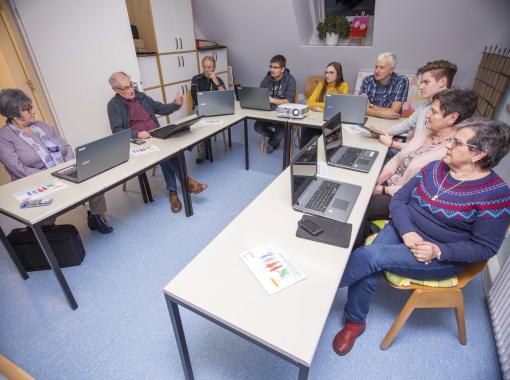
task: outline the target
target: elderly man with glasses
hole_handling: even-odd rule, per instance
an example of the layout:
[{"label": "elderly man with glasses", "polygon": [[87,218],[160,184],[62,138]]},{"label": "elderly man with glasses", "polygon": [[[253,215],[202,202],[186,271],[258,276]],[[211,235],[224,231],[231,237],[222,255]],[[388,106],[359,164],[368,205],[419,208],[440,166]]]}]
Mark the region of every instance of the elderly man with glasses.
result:
[{"label": "elderly man with glasses", "polygon": [[[168,104],[164,104],[156,101],[145,94],[135,89],[136,84],[132,82],[129,76],[123,72],[114,72],[109,79],[109,83],[116,94],[108,103],[107,110],[111,128],[114,134],[126,129],[131,129],[131,138],[147,139],[151,138],[150,131],[160,126],[156,115],[168,115],[177,110],[181,107],[184,101],[183,95],[178,94],[173,102]],[[169,193],[169,197],[172,213],[178,213],[183,208],[177,194],[177,187],[175,173],[178,173],[178,163],[176,158],[170,158],[160,164]],[[190,178],[187,184],[190,192],[194,194],[202,193],[208,186]]]}]

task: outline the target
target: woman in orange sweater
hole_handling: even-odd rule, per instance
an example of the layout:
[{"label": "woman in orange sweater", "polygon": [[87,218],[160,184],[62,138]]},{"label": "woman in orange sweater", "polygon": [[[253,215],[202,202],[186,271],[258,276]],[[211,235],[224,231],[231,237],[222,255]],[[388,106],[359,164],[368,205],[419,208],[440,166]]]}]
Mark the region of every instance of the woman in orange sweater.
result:
[{"label": "woman in orange sweater", "polygon": [[[349,83],[344,81],[341,64],[337,62],[331,62],[326,66],[324,81],[318,84],[308,99],[307,104],[310,110],[320,112],[324,112],[325,100],[325,94],[349,94]],[[303,147],[314,136],[321,134],[321,130],[313,128],[303,128],[301,132],[301,137],[300,146]]]}]

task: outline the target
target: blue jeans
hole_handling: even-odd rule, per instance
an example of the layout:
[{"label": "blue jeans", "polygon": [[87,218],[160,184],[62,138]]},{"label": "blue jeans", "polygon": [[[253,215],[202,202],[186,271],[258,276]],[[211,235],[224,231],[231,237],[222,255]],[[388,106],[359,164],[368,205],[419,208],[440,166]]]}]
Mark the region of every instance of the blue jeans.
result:
[{"label": "blue jeans", "polygon": [[178,165],[178,161],[176,157],[174,157],[162,162],[160,166],[164,176],[167,188],[170,191],[177,191],[176,177],[176,173],[179,173]]},{"label": "blue jeans", "polygon": [[281,124],[275,124],[268,122],[260,121],[256,121],[254,125],[256,132],[264,136],[269,138],[268,144],[272,146],[275,150],[279,147],[280,143],[285,137],[285,126]]},{"label": "blue jeans", "polygon": [[357,323],[361,323],[365,321],[372,298],[380,278],[384,271],[390,271],[397,274],[419,280],[439,280],[449,278],[463,272],[463,263],[439,263],[436,259],[427,265],[416,260],[410,250],[404,245],[398,232],[390,221],[380,233],[371,245],[359,247],[351,254],[339,287],[348,287],[348,296],[344,311],[345,319]]}]

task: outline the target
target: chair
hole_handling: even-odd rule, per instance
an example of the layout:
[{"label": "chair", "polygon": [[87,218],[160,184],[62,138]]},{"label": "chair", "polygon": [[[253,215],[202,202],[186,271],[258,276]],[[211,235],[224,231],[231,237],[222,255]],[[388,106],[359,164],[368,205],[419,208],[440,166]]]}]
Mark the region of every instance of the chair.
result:
[{"label": "chair", "polygon": [[0,373],[1,377],[5,376],[8,380],[34,380],[34,377],[33,377],[21,368],[11,361],[4,356],[0,354]]},{"label": "chair", "polygon": [[459,340],[464,346],[467,342],[464,312],[464,305],[462,288],[478,275],[486,267],[486,261],[482,262],[467,264],[464,270],[458,277],[458,285],[446,288],[439,288],[420,285],[400,286],[394,285],[388,281],[391,287],[401,290],[414,290],[405,305],[399,314],[385,337],[381,343],[380,348],[384,351],[390,346],[394,339],[409,317],[416,308],[455,308],[458,330]]}]

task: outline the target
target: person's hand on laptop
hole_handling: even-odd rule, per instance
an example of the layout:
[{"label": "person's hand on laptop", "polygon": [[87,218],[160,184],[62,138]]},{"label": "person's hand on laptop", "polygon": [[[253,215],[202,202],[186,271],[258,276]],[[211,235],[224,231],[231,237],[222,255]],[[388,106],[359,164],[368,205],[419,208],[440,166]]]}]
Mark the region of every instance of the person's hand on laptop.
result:
[{"label": "person's hand on laptop", "polygon": [[176,105],[180,106],[179,107],[183,105],[184,101],[184,96],[179,93],[177,93],[177,94],[174,101]]},{"label": "person's hand on laptop", "polygon": [[148,133],[150,132],[144,131],[139,131],[137,137],[140,139],[147,139],[151,137],[152,136]]}]

